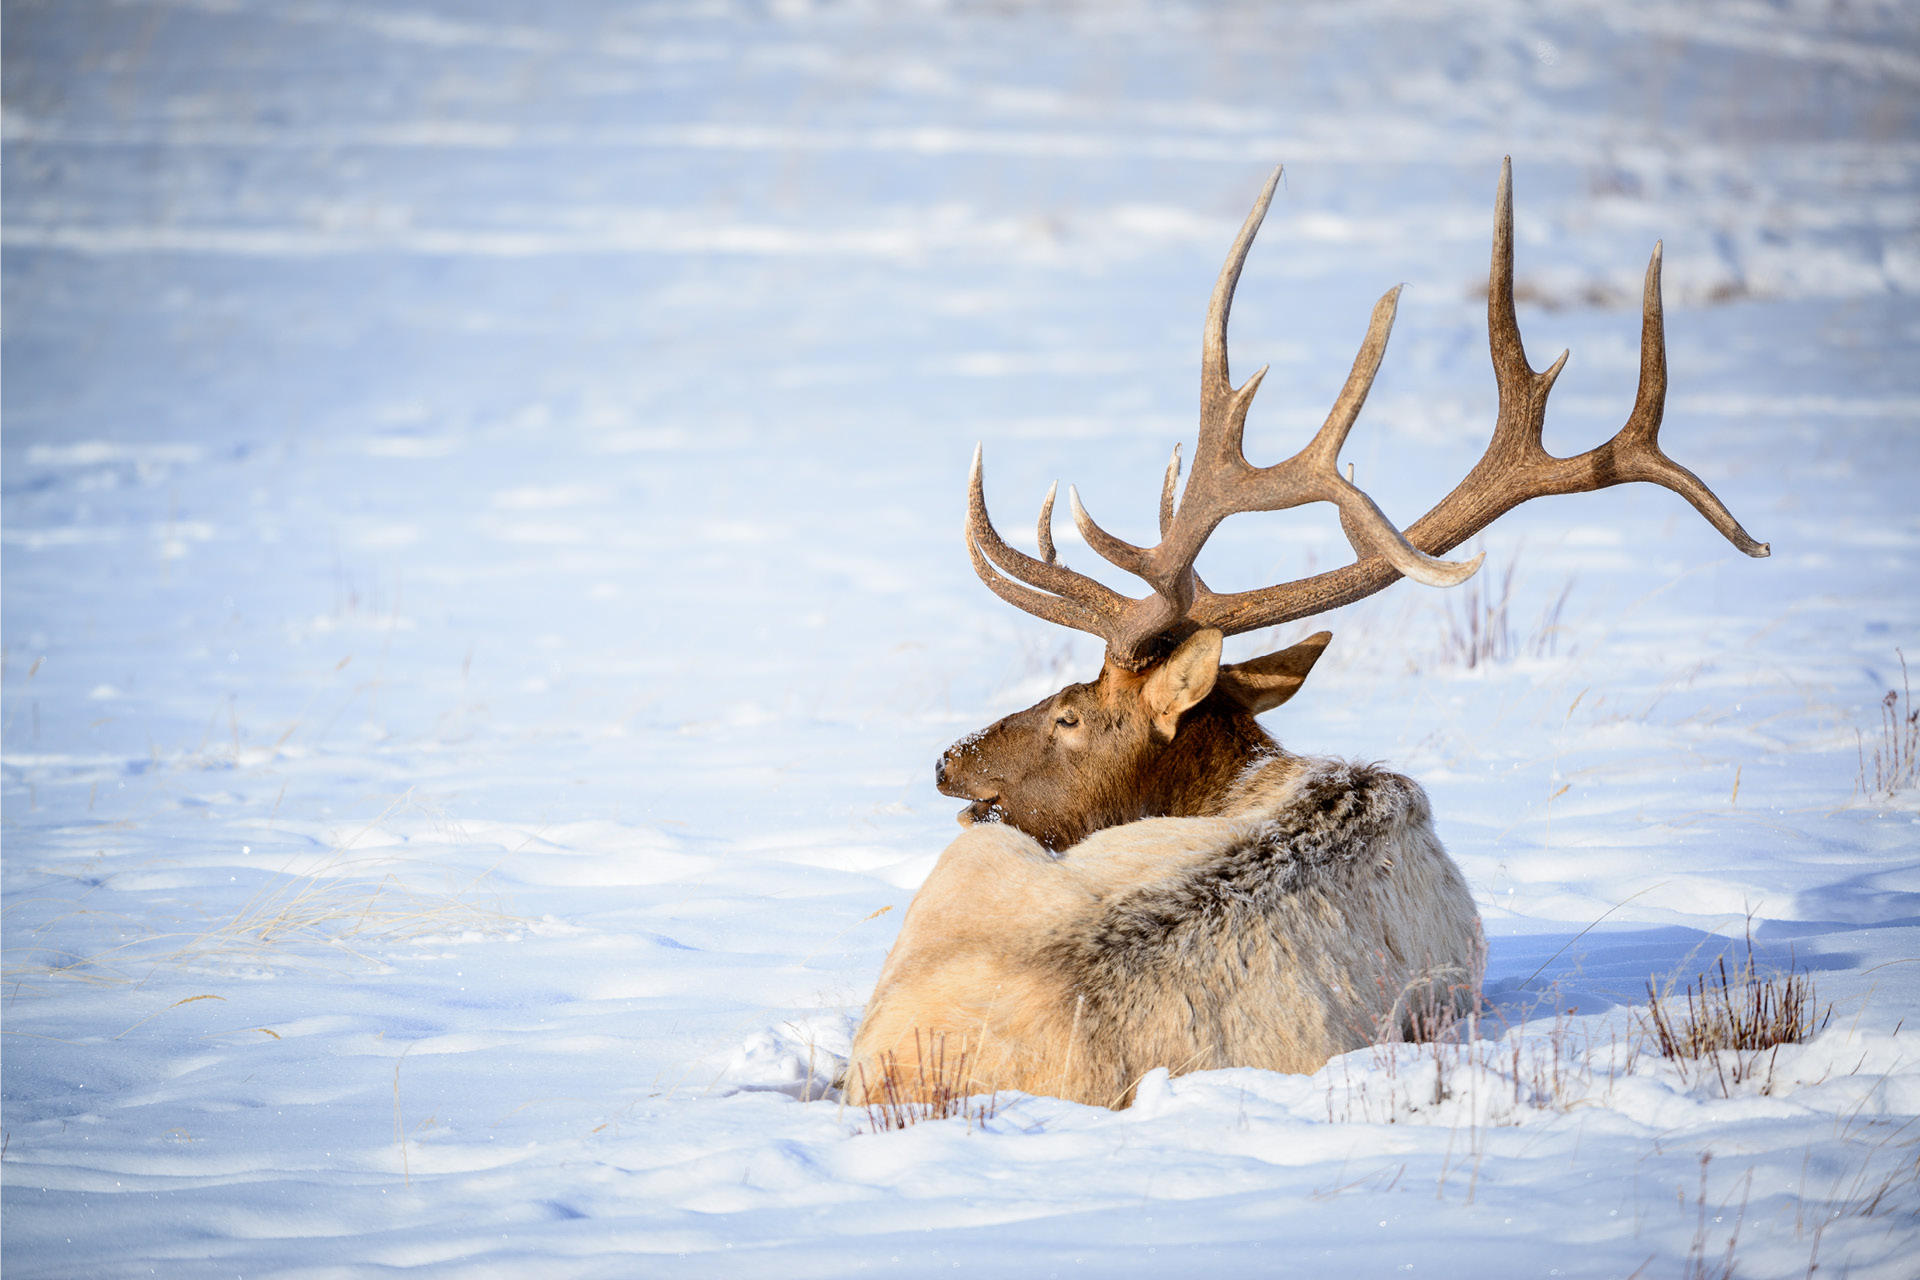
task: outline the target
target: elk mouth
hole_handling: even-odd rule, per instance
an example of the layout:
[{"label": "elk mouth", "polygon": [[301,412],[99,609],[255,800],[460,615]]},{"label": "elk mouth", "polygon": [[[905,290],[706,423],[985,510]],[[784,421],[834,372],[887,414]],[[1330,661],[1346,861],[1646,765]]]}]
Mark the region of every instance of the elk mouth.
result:
[{"label": "elk mouth", "polygon": [[963,827],[969,827],[982,823],[991,823],[1004,821],[1006,815],[996,795],[986,798],[974,800],[957,814],[957,823]]},{"label": "elk mouth", "polygon": [[982,794],[973,787],[947,774],[944,756],[936,772],[936,789],[942,794],[971,802],[955,816],[961,827],[970,827],[979,823],[998,822],[1005,820],[1006,813],[1000,802],[1001,798],[997,793]]}]

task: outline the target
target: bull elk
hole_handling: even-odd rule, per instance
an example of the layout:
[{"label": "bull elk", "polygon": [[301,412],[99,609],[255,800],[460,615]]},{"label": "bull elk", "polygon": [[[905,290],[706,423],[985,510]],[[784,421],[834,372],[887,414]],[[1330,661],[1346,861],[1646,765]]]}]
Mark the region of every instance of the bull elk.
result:
[{"label": "bull elk", "polygon": [[[1222,665],[1222,638],[1315,615],[1378,592],[1401,576],[1440,587],[1464,581],[1481,562],[1437,559],[1531,498],[1647,480],[1679,493],[1744,553],[1767,556],[1704,483],[1658,447],[1666,384],[1658,244],[1645,273],[1638,395],[1624,426],[1607,442],[1571,458],[1552,457],[1541,444],[1546,398],[1567,357],[1536,373],[1525,357],[1513,302],[1510,162],[1503,163],[1496,204],[1487,317],[1499,406],[1490,444],[1468,476],[1403,532],[1336,465],[1386,348],[1399,288],[1381,297],[1344,387],[1321,429],[1296,456],[1256,468],[1243,455],[1244,420],[1266,367],[1235,388],[1228,374],[1226,328],[1237,279],[1281,173],[1276,169],[1241,228],[1213,290],[1203,334],[1200,428],[1184,492],[1177,445],[1161,486],[1158,545],[1137,547],[1102,530],[1070,489],[1073,520],[1089,547],[1151,588],[1133,600],[1059,563],[1050,530],[1055,490],[1040,509],[1037,558],[1010,547],[987,517],[978,449],[971,465],[966,541],[976,573],[996,595],[1028,613],[1105,639],[1102,671],[959,741],[936,764],[938,789],[967,803],[955,838],[913,900],[860,1023],[845,1082],[852,1101],[941,1089],[1009,1088],[1122,1107],[1145,1072],[1247,1066],[1303,1073],[1381,1036],[1410,1037],[1476,1001],[1484,950],[1478,914],[1462,875],[1434,834],[1427,798],[1415,782],[1379,767],[1303,757],[1284,750],[1255,720],[1299,690],[1331,633],[1249,661]],[[1193,570],[1205,539],[1228,515],[1332,502],[1356,558],[1343,568],[1246,592],[1216,593]],[[934,1050],[965,1079],[929,1081],[923,1056]]]}]

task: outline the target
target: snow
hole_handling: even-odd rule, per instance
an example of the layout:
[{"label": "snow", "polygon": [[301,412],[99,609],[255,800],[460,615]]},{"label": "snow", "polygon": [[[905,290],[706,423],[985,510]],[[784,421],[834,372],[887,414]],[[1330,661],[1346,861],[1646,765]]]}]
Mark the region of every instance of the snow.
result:
[{"label": "snow", "polygon": [[[1920,29],[1903,3],[1173,6],[596,5],[23,1],[5,11],[1,885],[4,901],[3,1265],[11,1276],[680,1275],[1709,1275],[1907,1277],[1920,1232],[1920,791],[1873,786],[1883,698],[1920,659],[1920,220]],[[1773,557],[1741,557],[1675,496],[1644,486],[1532,503],[1485,535],[1489,582],[1514,563],[1515,659],[1466,668],[1444,654],[1448,596],[1406,585],[1332,616],[1329,656],[1269,726],[1292,749],[1387,761],[1422,780],[1489,927],[1488,1010],[1468,1045],[1364,1049],[1303,1078],[1245,1069],[1147,1080],[1124,1113],[1005,1093],[990,1116],[878,1134],[826,1094],[908,900],[956,828],[929,774],[944,745],[1097,666],[1099,645],[1018,615],[976,583],[957,537],[969,454],[983,440],[989,501],[1015,541],[1056,477],[1121,537],[1148,538],[1166,450],[1193,435],[1198,327],[1225,246],[1272,163],[1289,166],[1233,310],[1236,373],[1273,363],[1248,429],[1255,462],[1297,448],[1337,393],[1375,297],[1405,282],[1394,343],[1345,456],[1385,511],[1406,524],[1471,467],[1493,418],[1481,286],[1500,156],[1513,155],[1521,324],[1537,366],[1570,347],[1547,444],[1569,454],[1611,434],[1633,400],[1639,272],[1663,241],[1672,386],[1662,444],[1715,488]],[[1810,973],[1831,1023],[1738,1083],[1654,1057],[1640,1023],[1647,989],[1743,956],[1749,928],[1760,964]],[[1330,567],[1345,545],[1325,509],[1229,521],[1203,560],[1224,590]],[[1237,659],[1294,635],[1231,641]],[[1097,568],[1066,526],[1062,557]]]}]

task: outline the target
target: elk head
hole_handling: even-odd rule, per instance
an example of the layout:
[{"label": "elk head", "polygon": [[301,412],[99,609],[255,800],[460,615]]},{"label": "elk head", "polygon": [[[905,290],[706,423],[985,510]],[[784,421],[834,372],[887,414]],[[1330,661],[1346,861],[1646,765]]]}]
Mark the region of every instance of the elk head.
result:
[{"label": "elk head", "polygon": [[[1482,562],[1438,559],[1514,507],[1535,497],[1588,491],[1644,480],[1678,492],[1742,552],[1768,556],[1699,477],[1662,454],[1657,441],[1667,389],[1658,243],[1645,278],[1639,386],[1627,423],[1610,440],[1571,458],[1554,457],[1541,444],[1546,399],[1568,353],[1537,374],[1526,360],[1514,307],[1510,160],[1504,162],[1497,196],[1488,304],[1489,336],[1500,403],[1491,439],[1479,463],[1433,509],[1402,531],[1337,467],[1338,454],[1363,405],[1386,348],[1400,288],[1380,298],[1346,383],[1321,429],[1299,453],[1267,467],[1253,467],[1242,450],[1245,418],[1266,366],[1235,388],[1228,374],[1226,327],[1236,282],[1282,172],[1276,169],[1244,222],[1214,287],[1203,332],[1201,411],[1191,476],[1181,491],[1178,445],[1162,481],[1158,545],[1144,549],[1112,536],[1094,522],[1070,488],[1073,518],[1087,545],[1152,588],[1133,599],[1059,563],[1050,530],[1057,485],[1040,508],[1037,559],[1006,544],[987,517],[979,449],[971,468],[967,544],[976,573],[995,594],[1029,614],[1104,638],[1107,655],[1097,680],[1071,686],[954,744],[935,766],[940,791],[970,801],[959,821],[1005,821],[1057,851],[1104,827],[1145,817],[1214,813],[1248,763],[1279,749],[1253,718],[1292,697],[1331,638],[1328,632],[1250,662],[1221,666],[1221,637],[1309,617],[1378,592],[1402,576],[1439,587],[1464,582]],[[1249,591],[1216,594],[1194,573],[1195,560],[1214,528],[1232,513],[1286,509],[1312,502],[1335,504],[1356,560],[1342,568]]]},{"label": "elk head", "polygon": [[962,824],[1004,820],[1054,850],[1064,849],[1097,830],[1147,816],[1202,814],[1250,760],[1275,748],[1253,717],[1293,696],[1332,636],[1323,630],[1302,643],[1247,663],[1221,665],[1222,632],[1207,628],[1193,633],[1164,658],[1137,672],[1108,660],[1095,681],[1069,685],[1040,702],[958,742],[936,763],[939,790],[974,802],[961,812]]}]

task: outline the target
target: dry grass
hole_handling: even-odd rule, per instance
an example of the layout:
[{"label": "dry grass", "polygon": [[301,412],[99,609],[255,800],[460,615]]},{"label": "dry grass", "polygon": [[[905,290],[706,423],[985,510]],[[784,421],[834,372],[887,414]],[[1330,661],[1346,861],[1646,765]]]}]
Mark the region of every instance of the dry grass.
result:
[{"label": "dry grass", "polygon": [[1713,1223],[1719,1223],[1725,1216],[1729,1202],[1723,1203],[1716,1212],[1709,1209],[1708,1172],[1712,1157],[1711,1152],[1702,1152],[1699,1164],[1700,1169],[1696,1228],[1690,1245],[1685,1280],[1734,1280],[1737,1247],[1751,1193],[1752,1171],[1748,1171],[1743,1183],[1740,1205],[1726,1240],[1724,1251],[1716,1256],[1710,1250],[1710,1214]]},{"label": "dry grass", "polygon": [[1519,1124],[1528,1111],[1566,1112],[1585,1102],[1608,1081],[1629,1073],[1644,1050],[1636,1037],[1622,1044],[1612,1031],[1606,1041],[1595,1041],[1593,1031],[1574,1021],[1577,1009],[1558,1011],[1544,1033],[1503,1025],[1489,1027],[1480,1012],[1461,1014],[1448,1007],[1429,1017],[1415,1016],[1415,1034],[1403,1040],[1398,1034],[1378,1038],[1372,1046],[1372,1072],[1358,1080],[1347,1079],[1344,1107],[1336,1107],[1333,1082],[1328,1082],[1328,1119],[1384,1123],[1412,1120],[1458,1097],[1471,1095],[1470,1124],[1475,1127]]},{"label": "dry grass", "polygon": [[519,923],[511,916],[456,893],[422,892],[390,873],[373,882],[336,874],[291,878],[261,892],[238,913],[201,934],[167,958],[172,962],[254,956],[295,943],[312,943],[355,952],[363,945],[414,941],[420,938],[473,931],[492,933]]},{"label": "dry grass", "polygon": [[974,1094],[967,1070],[968,1053],[963,1049],[949,1058],[944,1035],[928,1035],[924,1041],[917,1030],[915,1036],[915,1062],[909,1067],[899,1063],[891,1051],[880,1055],[880,1081],[877,1088],[868,1080],[864,1063],[857,1068],[867,1101],[864,1107],[868,1132],[877,1133],[902,1130],[923,1121],[963,1117],[969,1128],[992,1118],[997,1109],[997,1093]]},{"label": "dry grass", "polygon": [[456,894],[422,893],[390,874],[373,881],[333,875],[287,877],[264,889],[234,915],[197,929],[145,932],[130,941],[80,953],[11,946],[4,979],[13,996],[47,981],[64,979],[111,985],[140,982],[156,970],[239,964],[263,965],[308,963],[327,955],[377,964],[366,952],[373,947],[470,932],[497,933],[516,928],[520,921],[498,909]]},{"label": "dry grass", "polygon": [[1902,672],[1901,690],[1889,690],[1881,701],[1880,736],[1871,757],[1871,782],[1863,734],[1857,734],[1860,755],[1859,790],[1866,795],[1883,799],[1920,784],[1920,711],[1912,704],[1909,677],[1903,651],[1896,649]]},{"label": "dry grass", "polygon": [[1731,1096],[1734,1086],[1758,1081],[1761,1094],[1771,1092],[1774,1060],[1780,1045],[1804,1043],[1827,1025],[1832,1009],[1818,1013],[1813,979],[1790,964],[1787,971],[1763,977],[1756,969],[1751,934],[1747,936],[1745,961],[1731,973],[1723,955],[1712,973],[1700,973],[1684,987],[1685,1010],[1681,1009],[1670,979],[1664,986],[1650,977],[1647,985],[1649,1004],[1644,1024],[1657,1051],[1679,1067],[1684,1078],[1700,1064],[1710,1065],[1724,1095]]},{"label": "dry grass", "polygon": [[[170,921],[145,912],[138,916],[94,908],[83,895],[72,908],[28,926],[15,926],[10,902],[4,978],[11,999],[57,981],[76,981],[104,985],[137,984],[161,969],[336,963],[342,958],[375,965],[370,949],[432,937],[509,932],[522,922],[499,908],[485,888],[486,874],[458,876],[440,871],[445,885],[430,889],[403,877],[390,850],[359,852],[353,848],[366,833],[412,799],[404,797],[335,849],[320,866],[303,874],[287,870],[267,875],[256,892],[225,918],[195,919],[185,913]],[[38,940],[58,928],[63,945],[51,946]],[[78,939],[90,934],[105,943],[95,948]]]},{"label": "dry grass", "polygon": [[1745,961],[1734,967],[1725,958],[1684,986],[1648,979],[1648,1009],[1626,1025],[1582,1022],[1573,1008],[1556,1011],[1548,1024],[1487,1026],[1484,1000],[1452,1001],[1412,1016],[1410,1036],[1392,1028],[1374,1038],[1370,1070],[1327,1082],[1326,1104],[1328,1121],[1428,1123],[1428,1115],[1457,1099],[1465,1103],[1464,1121],[1473,1129],[1522,1123],[1527,1112],[1563,1112],[1610,1099],[1615,1082],[1633,1074],[1642,1062],[1656,1056],[1674,1062],[1684,1083],[1703,1076],[1717,1082],[1726,1097],[1742,1084],[1769,1094],[1779,1045],[1806,1043],[1827,1026],[1833,1009],[1818,1007],[1812,977],[1790,964],[1786,972],[1762,975],[1748,934]]},{"label": "dry grass", "polygon": [[1510,561],[1495,586],[1489,571],[1477,574],[1449,596],[1444,615],[1442,638],[1434,659],[1435,665],[1474,669],[1480,666],[1507,663],[1523,657],[1548,657],[1556,654],[1562,629],[1559,621],[1573,586],[1569,579],[1526,637],[1518,636],[1510,619],[1516,560]]},{"label": "dry grass", "polygon": [[1489,1130],[1523,1124],[1530,1112],[1566,1113],[1610,1094],[1612,1081],[1631,1073],[1643,1051],[1636,1036],[1621,1044],[1612,1028],[1603,1043],[1593,1028],[1575,1021],[1573,1008],[1557,1012],[1544,1035],[1521,1026],[1487,1027],[1482,999],[1414,1012],[1406,1039],[1397,1028],[1373,1043],[1371,1069],[1357,1078],[1345,1074],[1340,1091],[1329,1077],[1326,1101],[1328,1122],[1445,1124],[1451,1132],[1435,1185],[1435,1197],[1444,1197],[1452,1181],[1465,1179],[1464,1203],[1474,1204]]}]

